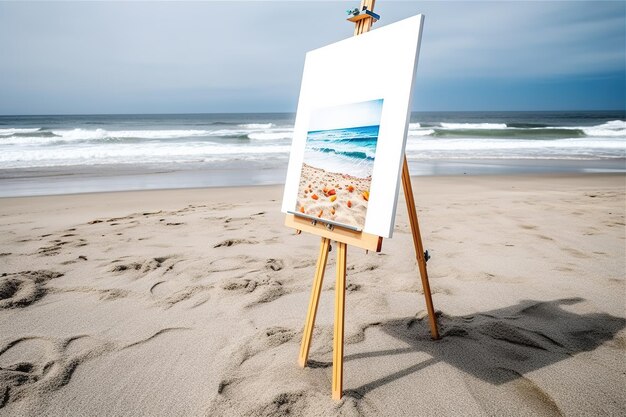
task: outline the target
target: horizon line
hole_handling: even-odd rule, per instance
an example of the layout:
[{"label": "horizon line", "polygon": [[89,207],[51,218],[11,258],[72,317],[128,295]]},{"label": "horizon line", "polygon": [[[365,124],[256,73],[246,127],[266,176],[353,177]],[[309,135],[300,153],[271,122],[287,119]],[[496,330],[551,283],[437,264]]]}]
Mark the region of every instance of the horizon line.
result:
[{"label": "horizon line", "polygon": [[[13,117],[58,116],[163,116],[186,115],[230,115],[237,114],[241,115],[278,114],[289,114],[296,115],[295,111],[252,112],[251,112],[185,112],[163,113],[68,113],[16,114],[0,114],[0,117]],[[535,113],[539,112],[546,113],[551,112],[555,113],[570,112],[623,112],[626,116],[626,108],[620,109],[574,109],[548,110],[544,109],[532,110],[412,110],[410,114],[417,113],[508,113]]]}]

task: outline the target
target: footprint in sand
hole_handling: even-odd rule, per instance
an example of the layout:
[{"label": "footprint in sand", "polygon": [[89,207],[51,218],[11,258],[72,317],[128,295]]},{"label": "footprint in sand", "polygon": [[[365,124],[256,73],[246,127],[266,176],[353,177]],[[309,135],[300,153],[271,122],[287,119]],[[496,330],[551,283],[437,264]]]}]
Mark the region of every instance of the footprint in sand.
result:
[{"label": "footprint in sand", "polygon": [[113,349],[114,345],[92,339],[90,343],[81,343],[89,338],[85,336],[77,336],[65,339],[60,339],[37,337],[24,337],[12,341],[0,347],[0,409],[13,402],[28,398],[32,401],[37,402],[51,391],[58,390],[69,382],[74,370],[84,361]]},{"label": "footprint in sand", "polygon": [[29,306],[45,295],[47,291],[45,284],[50,280],[63,276],[63,274],[57,272],[45,270],[27,271],[9,274],[3,274],[0,278],[0,309],[5,308],[16,308]]},{"label": "footprint in sand", "polygon": [[235,245],[244,244],[257,244],[258,242],[253,240],[243,239],[229,239],[218,243],[213,246],[215,248],[226,247],[230,247]]},{"label": "footprint in sand", "polygon": [[41,247],[37,251],[37,253],[43,256],[53,256],[58,255],[66,244],[70,243],[69,241],[53,240],[50,245]]},{"label": "footprint in sand", "polygon": [[188,286],[176,292],[162,300],[162,302],[165,306],[167,308],[173,307],[179,303],[190,300],[189,308],[195,308],[209,301],[211,297],[210,292],[214,287],[210,285],[194,285],[192,286]]},{"label": "footprint in sand", "polygon": [[111,262],[113,265],[110,270],[112,272],[125,272],[140,271],[143,273],[147,273],[166,266],[165,272],[172,270],[176,262],[175,262],[165,266],[167,260],[174,258],[174,256],[163,256],[161,257],[157,257],[139,262],[120,263],[121,259],[117,259]]},{"label": "footprint in sand", "polygon": [[259,293],[258,298],[254,301],[245,306],[249,308],[257,305],[271,302],[289,293],[281,281],[274,279],[273,275],[267,275],[264,277],[255,278],[249,277],[249,273],[241,276],[227,279],[222,283],[221,288],[227,291],[235,291],[243,293]]},{"label": "footprint in sand", "polygon": [[[296,351],[299,340],[299,333],[292,329],[284,327],[269,327],[251,336],[237,347],[230,356],[230,361],[223,374],[223,378],[216,388],[217,394],[209,406],[208,415],[248,415],[252,416],[321,415],[335,415],[356,416],[365,410],[370,415],[381,415],[380,411],[371,408],[367,400],[358,400],[346,396],[339,404],[328,400],[327,369],[330,365],[325,363],[321,366],[315,366],[316,361],[309,361],[309,369],[303,370],[293,365],[293,358],[285,354],[284,349]],[[258,392],[254,402],[249,401],[250,392]],[[256,391],[258,386],[266,387],[262,391]],[[267,384],[268,380],[276,383]],[[311,377],[312,372],[317,375]]]},{"label": "footprint in sand", "polygon": [[282,260],[278,259],[268,259],[266,263],[266,268],[270,269],[274,271],[279,271],[283,269],[284,267],[284,263]]},{"label": "footprint in sand", "polygon": [[257,305],[271,302],[275,300],[288,293],[282,285],[281,283],[277,282],[273,282],[267,289],[263,291],[261,295],[256,301],[251,303],[246,306],[249,307],[253,307]]},{"label": "footprint in sand", "polygon": [[[119,272],[130,271],[134,270],[137,271],[141,269],[142,265],[141,263],[133,262],[132,263],[115,265],[111,268],[111,272]],[[113,261],[114,263],[120,261]]]},{"label": "footprint in sand", "polygon": [[10,407],[11,403],[28,399],[31,403],[36,403],[49,395],[51,391],[56,391],[69,383],[76,368],[85,362],[100,356],[116,351],[121,351],[156,340],[162,335],[175,331],[190,330],[184,327],[173,327],[160,329],[148,337],[129,343],[124,343],[108,340],[103,340],[85,335],[74,336],[69,338],[61,339],[28,336],[17,339],[0,346],[0,410]]},{"label": "footprint in sand", "polygon": [[240,278],[236,278],[226,281],[222,286],[223,289],[229,291],[237,291],[241,290],[241,291],[249,293],[254,291],[258,285],[258,281],[252,279]]},{"label": "footprint in sand", "polygon": [[195,308],[207,302],[210,298],[210,291],[214,287],[211,285],[198,285],[184,286],[177,282],[169,281],[159,281],[151,286],[150,291],[151,296],[158,300],[156,303],[166,308],[170,308],[179,303],[189,300],[193,301],[190,306],[190,308]]},{"label": "footprint in sand", "polygon": [[379,268],[379,265],[366,263],[367,264],[359,265],[351,265],[347,267],[347,271],[352,271],[356,273],[364,272],[369,271],[373,271]]},{"label": "footprint in sand", "polygon": [[[207,272],[224,272],[229,271],[242,270],[245,265],[258,264],[263,261],[256,258],[254,258],[244,255],[237,255],[239,256],[223,257],[219,258],[210,262]],[[258,268],[254,270],[249,272],[257,272]]]},{"label": "footprint in sand", "polygon": [[34,337],[26,337],[12,341],[0,348],[0,409],[33,388],[33,385],[42,380],[59,366],[57,365],[58,357],[56,347],[46,339]]},{"label": "footprint in sand", "polygon": [[130,215],[127,216],[110,218],[105,221],[109,223],[114,222],[120,222],[118,221],[125,220],[134,219],[134,216]]}]

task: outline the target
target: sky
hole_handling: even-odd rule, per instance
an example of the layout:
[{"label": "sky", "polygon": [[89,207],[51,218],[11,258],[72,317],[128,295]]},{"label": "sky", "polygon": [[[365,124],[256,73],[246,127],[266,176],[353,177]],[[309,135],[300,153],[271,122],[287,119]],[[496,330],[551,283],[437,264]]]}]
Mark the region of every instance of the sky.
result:
[{"label": "sky", "polygon": [[340,129],[345,129],[353,127],[358,127],[379,125],[382,113],[383,99],[367,101],[318,109],[312,110],[309,122],[309,131]]},{"label": "sky", "polygon": [[[358,1],[325,2],[315,1],[139,2],[0,2],[0,114],[91,114],[243,112],[295,112],[306,52],[352,36],[354,25],[345,20],[345,10],[358,5]],[[413,111],[543,110],[583,110],[624,109],[626,105],[626,1],[556,1],[498,2],[402,1],[378,0],[375,11],[382,16],[373,29],[422,12],[426,16],[413,99]]]}]

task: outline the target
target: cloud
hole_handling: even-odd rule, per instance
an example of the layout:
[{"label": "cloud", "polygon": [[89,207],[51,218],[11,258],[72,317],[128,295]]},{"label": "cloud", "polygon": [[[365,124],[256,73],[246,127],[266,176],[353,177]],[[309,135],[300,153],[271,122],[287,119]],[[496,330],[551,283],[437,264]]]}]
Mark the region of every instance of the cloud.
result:
[{"label": "cloud", "polygon": [[[134,112],[275,111],[294,111],[306,52],[352,35],[353,25],[345,21],[346,2],[308,2],[54,2],[48,3],[0,2],[0,109],[0,113]],[[380,26],[422,12],[426,17],[417,83],[428,82],[436,86],[452,81],[457,85],[476,79],[521,80],[542,80],[560,77],[597,76],[608,73],[626,73],[625,2],[417,2],[378,1],[376,9],[382,16]],[[451,94],[448,105],[454,109],[456,98]]]},{"label": "cloud", "polygon": [[[528,77],[582,74],[592,71],[605,71],[624,70],[626,51],[624,28],[625,10],[624,3],[612,2],[583,3],[579,2],[501,2],[459,3],[443,2],[434,4],[426,2],[421,9],[426,15],[422,53],[420,57],[420,74],[424,76],[455,77],[463,76]],[[391,15],[395,16],[401,13],[402,6],[394,3]]]}]

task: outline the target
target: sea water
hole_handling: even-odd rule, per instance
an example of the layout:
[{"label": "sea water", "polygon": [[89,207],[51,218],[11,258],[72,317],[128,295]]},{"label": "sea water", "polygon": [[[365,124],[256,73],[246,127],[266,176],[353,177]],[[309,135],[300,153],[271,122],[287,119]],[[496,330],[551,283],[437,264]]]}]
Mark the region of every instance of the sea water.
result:
[{"label": "sea water", "polygon": [[361,178],[371,177],[376,153],[379,131],[379,125],[339,129],[312,131],[307,133],[304,157],[304,163],[326,171],[348,175]]},{"label": "sea water", "polygon": [[[83,177],[115,175],[127,168],[135,175],[139,172],[182,172],[192,168],[202,170],[202,174],[182,176],[164,186],[179,187],[216,185],[238,185],[283,182],[289,155],[295,115],[288,113],[253,114],[132,115],[28,116],[0,116],[0,195],[24,194],[32,191],[15,192],[16,184],[44,184],[46,176],[62,173],[77,184],[73,191],[97,191],[106,188],[107,181],[99,180],[98,185],[85,188],[80,186]],[[584,166],[586,171],[626,171],[626,114],[622,111],[589,111],[585,112],[453,112],[413,113],[408,128],[406,153],[415,174],[463,174],[466,168],[455,168],[456,161],[478,165],[483,161],[499,161],[501,173],[514,166],[509,161],[526,161],[525,166],[541,166],[544,171],[559,170],[563,165],[573,169]],[[114,189],[160,188],[164,180],[147,180],[133,185],[119,177]],[[346,144],[338,141],[325,152],[334,154],[350,151],[341,147]],[[342,157],[360,159],[363,155],[343,153]],[[373,156],[366,152],[366,159]]]}]

